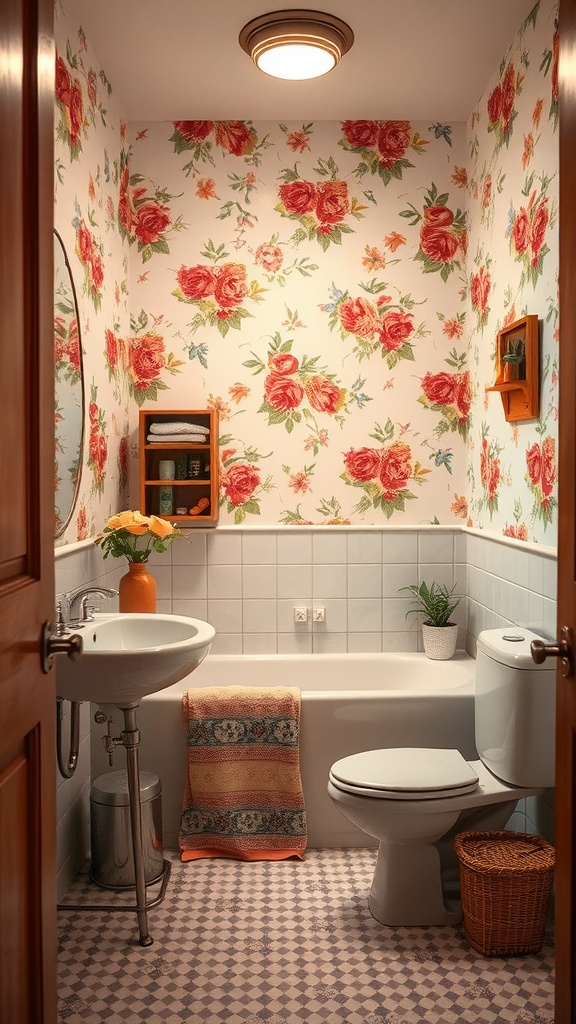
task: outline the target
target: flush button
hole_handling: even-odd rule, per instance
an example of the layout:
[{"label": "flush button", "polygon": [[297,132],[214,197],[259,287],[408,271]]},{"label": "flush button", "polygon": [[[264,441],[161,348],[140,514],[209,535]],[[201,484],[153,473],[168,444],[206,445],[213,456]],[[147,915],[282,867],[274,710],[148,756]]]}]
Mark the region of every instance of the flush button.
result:
[{"label": "flush button", "polygon": [[525,637],[520,635],[503,635],[502,638],[505,641],[515,643],[524,641]]}]

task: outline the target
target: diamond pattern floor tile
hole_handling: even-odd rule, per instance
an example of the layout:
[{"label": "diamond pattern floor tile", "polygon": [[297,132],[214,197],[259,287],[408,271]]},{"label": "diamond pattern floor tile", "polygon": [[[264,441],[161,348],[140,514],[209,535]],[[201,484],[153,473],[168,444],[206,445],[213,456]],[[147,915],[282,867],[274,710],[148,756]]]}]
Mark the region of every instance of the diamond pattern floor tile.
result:
[{"label": "diamond pattern floor tile", "polygon": [[[304,861],[243,863],[230,860],[200,860],[182,864],[175,853],[166,854],[172,861],[172,873],[164,903],[148,913],[153,946],[139,946],[134,912],[62,911],[59,916],[59,1024],[197,1024],[444,1024],[553,1024],[553,955],[551,935],[538,955],[487,959],[472,951],[460,927],[389,928],[381,925],[370,916],[367,901],[375,860],[375,850],[308,850]],[[110,901],[110,893],[93,886],[83,872],[68,893],[68,901],[91,903]],[[122,894],[117,901],[124,904],[134,897]]]}]

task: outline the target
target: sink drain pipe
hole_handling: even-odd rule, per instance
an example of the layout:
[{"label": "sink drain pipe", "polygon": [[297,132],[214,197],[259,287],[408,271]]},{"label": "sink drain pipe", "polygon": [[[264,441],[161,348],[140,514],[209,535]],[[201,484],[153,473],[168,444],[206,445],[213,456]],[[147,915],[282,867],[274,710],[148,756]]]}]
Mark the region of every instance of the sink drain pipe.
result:
[{"label": "sink drain pipe", "polygon": [[70,715],[69,748],[68,759],[64,763],[62,738],[63,726],[63,720],[65,716],[63,698],[57,697],[57,759],[59,771],[63,778],[68,779],[72,777],[76,770],[78,764],[80,727],[80,702],[70,702]]}]

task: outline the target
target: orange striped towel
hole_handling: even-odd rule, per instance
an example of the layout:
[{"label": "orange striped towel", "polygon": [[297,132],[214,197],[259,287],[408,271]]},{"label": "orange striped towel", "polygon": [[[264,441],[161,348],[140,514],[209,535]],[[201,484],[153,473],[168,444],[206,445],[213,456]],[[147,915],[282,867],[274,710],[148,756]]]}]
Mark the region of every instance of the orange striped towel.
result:
[{"label": "orange striped towel", "polygon": [[277,860],[295,856],[302,857],[306,846],[306,822],[299,763],[300,689],[293,687],[262,687],[229,686],[190,689],[182,697],[182,712],[188,738],[188,760],[179,838],[182,861],[212,857],[227,857],[245,860]]}]

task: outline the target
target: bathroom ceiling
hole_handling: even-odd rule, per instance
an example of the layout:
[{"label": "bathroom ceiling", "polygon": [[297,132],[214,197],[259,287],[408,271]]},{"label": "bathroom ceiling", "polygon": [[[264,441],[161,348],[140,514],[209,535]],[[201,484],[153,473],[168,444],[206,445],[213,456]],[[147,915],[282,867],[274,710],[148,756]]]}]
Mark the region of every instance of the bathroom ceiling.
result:
[{"label": "bathroom ceiling", "polygon": [[194,0],[70,0],[67,11],[77,18],[112,84],[122,113],[129,120],[223,119],[282,120],[400,119],[445,121],[466,120],[536,0],[314,0],[309,9],[327,10],[348,22],[355,33],[355,45],[339,66],[325,77],[309,82],[279,82],[258,71],[237,43],[242,25],[258,15],[290,6],[284,1],[276,5],[270,0],[217,0],[211,4]]}]

